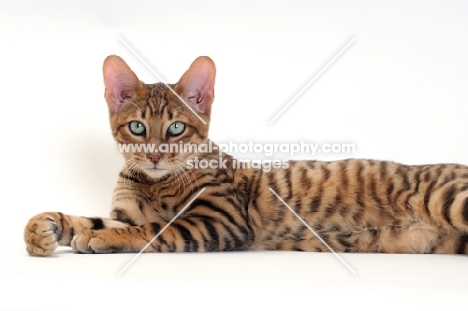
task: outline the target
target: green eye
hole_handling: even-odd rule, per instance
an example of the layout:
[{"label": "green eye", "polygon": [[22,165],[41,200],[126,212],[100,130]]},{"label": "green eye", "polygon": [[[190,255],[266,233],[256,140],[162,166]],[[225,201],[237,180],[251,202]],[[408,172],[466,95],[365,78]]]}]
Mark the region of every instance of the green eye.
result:
[{"label": "green eye", "polygon": [[131,121],[129,124],[129,128],[131,132],[135,135],[143,136],[146,132],[146,129],[143,123],[139,121]]},{"label": "green eye", "polygon": [[183,133],[186,127],[187,126],[183,123],[178,121],[176,121],[169,126],[168,131],[167,131],[170,136],[177,136]]}]

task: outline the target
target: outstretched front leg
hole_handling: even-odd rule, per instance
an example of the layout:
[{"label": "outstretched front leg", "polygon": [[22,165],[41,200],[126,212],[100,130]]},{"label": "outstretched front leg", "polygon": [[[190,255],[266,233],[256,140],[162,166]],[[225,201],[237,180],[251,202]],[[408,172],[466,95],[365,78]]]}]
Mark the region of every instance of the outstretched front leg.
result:
[{"label": "outstretched front leg", "polygon": [[39,214],[30,219],[25,228],[24,233],[24,237],[27,247],[27,251],[30,255],[37,256],[48,256],[52,255],[58,246],[69,246],[75,234],[84,230],[98,230],[106,228],[120,228],[128,226],[126,223],[109,219],[72,216],[56,212],[48,212]]},{"label": "outstretched front leg", "polygon": [[199,214],[178,219],[171,223],[163,222],[153,222],[138,226],[98,230],[83,230],[73,238],[71,245],[76,252],[84,253],[141,252],[203,252],[244,250],[249,249],[253,243],[253,233],[246,222],[240,219],[236,219],[230,215],[203,215]]}]

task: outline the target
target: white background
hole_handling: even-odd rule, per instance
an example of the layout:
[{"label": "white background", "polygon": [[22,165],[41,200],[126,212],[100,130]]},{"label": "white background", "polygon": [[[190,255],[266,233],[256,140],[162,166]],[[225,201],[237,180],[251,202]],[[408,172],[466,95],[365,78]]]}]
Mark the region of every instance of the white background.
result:
[{"label": "white background", "polygon": [[[57,211],[86,216],[107,216],[114,183],[122,162],[110,134],[101,73],[102,60],[109,54],[121,55],[144,82],[153,83],[159,81],[117,38],[122,37],[169,83],[175,82],[198,55],[209,55],[217,65],[216,97],[210,133],[213,141],[268,142],[354,143],[358,147],[354,154],[316,155],[299,155],[300,158],[331,160],[351,157],[385,159],[411,164],[450,162],[468,164],[468,58],[468,3],[463,1],[247,1],[131,1],[4,1],[0,3],[0,45],[2,204],[0,287],[0,309],[86,309],[120,307],[163,309],[291,310],[296,309],[408,309],[412,307],[431,309],[467,309],[468,264],[466,256],[430,256],[346,254],[342,257],[359,273],[355,277],[331,254],[262,252],[211,254],[144,254],[119,278],[116,273],[133,257],[128,254],[106,255],[76,255],[63,248],[52,258],[32,258],[26,255],[22,238],[23,227],[31,216],[44,211]],[[266,124],[298,92],[355,36],[354,42],[272,125]]]}]

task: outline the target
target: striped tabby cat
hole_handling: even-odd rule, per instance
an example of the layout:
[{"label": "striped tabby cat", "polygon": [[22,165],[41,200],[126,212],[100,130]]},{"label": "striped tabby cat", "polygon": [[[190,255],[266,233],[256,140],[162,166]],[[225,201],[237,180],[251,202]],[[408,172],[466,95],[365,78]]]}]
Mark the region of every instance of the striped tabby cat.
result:
[{"label": "striped tabby cat", "polygon": [[[56,212],[42,213],[30,219],[23,233],[28,253],[35,256],[50,256],[59,245],[70,246],[79,253],[146,252],[190,252],[258,250],[326,251],[330,250],[272,193],[271,188],[295,210],[334,251],[341,252],[432,253],[468,253],[468,167],[450,164],[407,166],[391,162],[364,160],[348,160],[332,162],[304,161],[291,161],[288,168],[275,169],[268,172],[258,169],[235,169],[230,165],[234,159],[225,153],[221,155],[227,162],[226,167],[215,169],[188,168],[185,163],[196,158],[219,161],[219,152],[184,151],[159,153],[131,152],[123,153],[127,163],[119,175],[113,198],[111,217],[107,219],[71,216]],[[116,56],[109,56],[104,63],[105,98],[109,108],[111,128],[115,140],[121,144],[152,144],[158,146],[164,143],[208,143],[208,127],[178,97],[182,98],[202,119],[209,123],[211,107],[214,98],[215,66],[210,57],[197,58],[176,85],[171,85],[175,93],[162,83],[143,84],[122,59]],[[189,206],[178,218],[171,222],[185,206]]]}]

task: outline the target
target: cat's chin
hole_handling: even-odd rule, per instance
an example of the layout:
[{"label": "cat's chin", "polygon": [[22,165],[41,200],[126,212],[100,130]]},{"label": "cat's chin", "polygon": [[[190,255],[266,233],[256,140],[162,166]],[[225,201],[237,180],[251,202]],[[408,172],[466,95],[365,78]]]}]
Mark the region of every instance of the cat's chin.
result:
[{"label": "cat's chin", "polygon": [[170,170],[168,169],[159,169],[153,168],[151,169],[145,169],[144,171],[148,177],[152,178],[153,179],[160,179],[170,174]]}]

